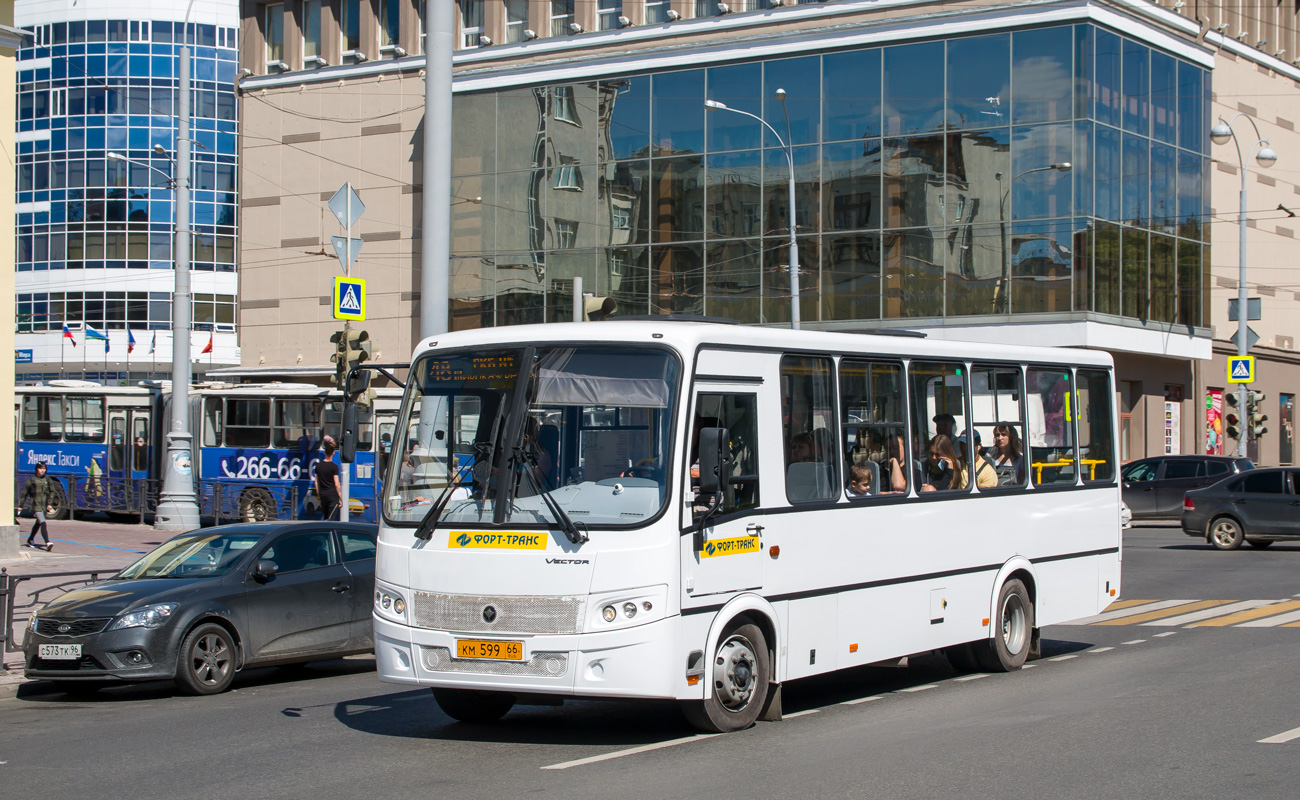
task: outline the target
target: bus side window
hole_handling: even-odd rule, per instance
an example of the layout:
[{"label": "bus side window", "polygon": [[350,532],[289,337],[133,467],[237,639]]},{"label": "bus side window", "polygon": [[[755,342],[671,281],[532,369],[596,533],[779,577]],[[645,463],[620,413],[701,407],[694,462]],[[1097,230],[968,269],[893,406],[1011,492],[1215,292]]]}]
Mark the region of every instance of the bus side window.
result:
[{"label": "bus side window", "polygon": [[1021,407],[1024,394],[1019,368],[976,364],[971,373],[972,425],[976,437],[975,446],[979,451],[977,459],[975,450],[971,450],[971,458],[975,459],[973,480],[980,490],[1003,487],[1024,487],[1026,483],[1025,433]]},{"label": "bus side window", "polygon": [[1115,444],[1113,439],[1114,421],[1111,416],[1111,392],[1109,372],[1097,369],[1078,369],[1077,374],[1077,395],[1079,438],[1082,448],[1081,471],[1084,482],[1113,482],[1116,473]]},{"label": "bus side window", "polygon": [[781,385],[784,432],[787,498],[792,503],[837,500],[840,496],[838,438],[832,433],[836,428],[834,402],[834,365],[829,357],[784,356],[781,360]]},{"label": "bus side window", "polygon": [[209,447],[216,447],[221,445],[223,402],[221,398],[209,398],[205,400],[203,423],[203,445]]},{"label": "bus side window", "polygon": [[1030,368],[1026,374],[1029,426],[1032,477],[1035,485],[1074,485],[1078,472],[1078,459],[1074,437],[1074,417],[1077,411],[1077,398],[1073,396],[1070,372],[1066,367]]},{"label": "bus side window", "polygon": [[125,468],[126,440],[126,421],[124,417],[115,415],[110,418],[110,439],[108,468],[113,471],[120,471]]},{"label": "bus side window", "polygon": [[150,456],[149,422],[148,418],[137,416],[132,418],[133,454],[133,471],[144,472],[149,469]]},{"label": "bus side window", "polygon": [[64,419],[62,397],[57,395],[28,395],[23,399],[22,436],[25,441],[41,441],[56,442],[62,440]]},{"label": "bus side window", "polygon": [[[906,494],[910,483],[915,482],[915,470],[908,468],[905,448],[904,399],[902,368],[900,364],[862,362],[845,359],[840,364],[841,425],[846,489],[849,500],[885,494]],[[869,483],[866,492],[861,492],[862,480],[858,480],[858,489],[854,485],[854,472]]]},{"label": "bus side window", "polygon": [[913,442],[922,473],[920,491],[968,491],[972,482],[968,461],[958,437],[967,430],[969,421],[965,406],[966,369],[961,365],[953,363],[913,362],[910,369],[913,427]]}]

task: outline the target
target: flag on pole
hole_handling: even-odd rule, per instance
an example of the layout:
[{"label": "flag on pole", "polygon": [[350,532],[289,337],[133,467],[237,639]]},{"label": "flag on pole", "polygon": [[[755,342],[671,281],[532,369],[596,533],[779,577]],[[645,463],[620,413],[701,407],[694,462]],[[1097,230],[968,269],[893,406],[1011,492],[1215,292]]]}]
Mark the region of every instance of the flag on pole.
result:
[{"label": "flag on pole", "polygon": [[209,341],[201,352],[201,354],[208,354],[213,352],[214,344],[214,333],[216,333],[211,331]]},{"label": "flag on pole", "polygon": [[153,334],[151,345],[148,353],[152,355],[156,353],[157,339],[157,331],[155,330]]},{"label": "flag on pole", "polygon": [[110,346],[109,339],[106,333],[99,331],[88,325],[85,325],[85,335],[87,340],[99,340],[105,342],[105,352],[109,352]]},{"label": "flag on pole", "polygon": [[75,338],[72,332],[69,328],[67,324],[64,324],[62,329],[63,333],[63,338],[70,340],[75,349],[77,345]]},{"label": "flag on pole", "polygon": [[128,334],[127,351],[128,355],[133,352],[136,344],[136,341],[129,327],[127,328]]}]

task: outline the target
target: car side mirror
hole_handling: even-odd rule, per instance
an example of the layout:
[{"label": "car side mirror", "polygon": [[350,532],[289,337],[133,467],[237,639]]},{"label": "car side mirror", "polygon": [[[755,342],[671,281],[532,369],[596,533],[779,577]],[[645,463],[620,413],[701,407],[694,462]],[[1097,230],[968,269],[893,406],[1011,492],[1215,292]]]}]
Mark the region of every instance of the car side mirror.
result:
[{"label": "car side mirror", "polygon": [[262,559],[257,562],[253,575],[254,579],[261,583],[269,582],[277,574],[277,566],[272,560]]},{"label": "car side mirror", "polygon": [[699,494],[710,495],[720,492],[724,481],[731,473],[731,459],[728,429],[720,427],[699,429]]}]

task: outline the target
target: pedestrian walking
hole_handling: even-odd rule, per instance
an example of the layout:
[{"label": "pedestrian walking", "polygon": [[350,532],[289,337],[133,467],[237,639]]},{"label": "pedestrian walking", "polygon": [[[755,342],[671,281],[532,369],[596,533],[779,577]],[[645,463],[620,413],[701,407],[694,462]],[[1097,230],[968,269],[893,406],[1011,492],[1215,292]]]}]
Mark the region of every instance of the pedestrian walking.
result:
[{"label": "pedestrian walking", "polygon": [[324,452],[324,459],[316,464],[315,471],[316,488],[324,520],[333,519],[339,508],[341,496],[341,487],[339,477],[339,467],[332,461],[337,446],[333,437],[326,435],[323,440]]},{"label": "pedestrian walking", "polygon": [[54,512],[51,503],[51,479],[47,474],[47,465],[43,461],[36,464],[34,476],[27,481],[18,505],[18,513],[21,513],[22,507],[30,500],[35,521],[25,545],[29,547],[36,547],[34,540],[38,530],[44,541],[43,549],[51,551],[53,546],[49,539],[46,515]]}]

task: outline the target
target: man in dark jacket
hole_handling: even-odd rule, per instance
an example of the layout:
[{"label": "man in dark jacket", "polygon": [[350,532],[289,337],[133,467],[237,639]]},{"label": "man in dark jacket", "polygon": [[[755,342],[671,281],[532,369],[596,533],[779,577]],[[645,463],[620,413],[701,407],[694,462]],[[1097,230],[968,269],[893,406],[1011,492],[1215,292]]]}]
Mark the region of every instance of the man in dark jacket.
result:
[{"label": "man in dark jacket", "polygon": [[36,465],[34,476],[27,481],[18,505],[18,512],[29,500],[36,520],[26,542],[27,547],[35,547],[34,541],[35,535],[39,531],[44,541],[44,550],[53,550],[48,535],[46,515],[53,512],[51,483],[52,479],[47,476],[47,464],[42,461]]}]

